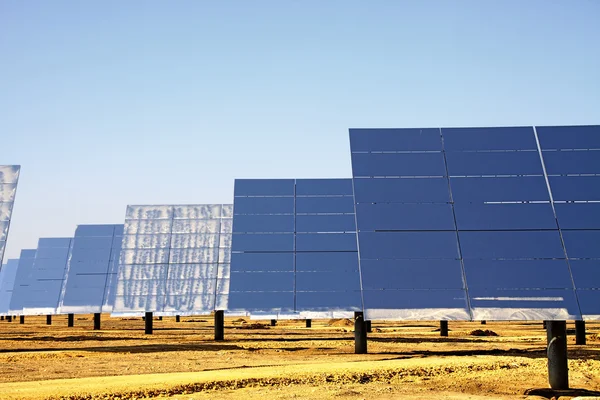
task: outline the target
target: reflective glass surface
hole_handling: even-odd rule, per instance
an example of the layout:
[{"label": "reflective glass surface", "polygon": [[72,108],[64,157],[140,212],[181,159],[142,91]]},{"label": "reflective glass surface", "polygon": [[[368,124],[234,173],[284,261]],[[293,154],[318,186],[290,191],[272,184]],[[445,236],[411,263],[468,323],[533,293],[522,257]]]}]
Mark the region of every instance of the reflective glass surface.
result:
[{"label": "reflective glass surface", "polygon": [[362,306],[360,291],[352,181],[348,179],[318,179],[266,180],[236,180],[235,188],[229,312],[271,313],[276,318],[285,315],[297,315],[301,312],[330,312],[360,310]]},{"label": "reflective glass surface", "polygon": [[[20,171],[20,166],[14,165],[0,165],[0,265],[2,265],[11,218],[17,187]],[[14,261],[10,264],[13,265]]]},{"label": "reflective glass surface", "polygon": [[63,292],[61,297],[59,309],[61,313],[93,313],[110,312],[114,303],[116,276],[116,271],[121,250],[123,230],[123,225],[79,225],[76,229]]},{"label": "reflective glass surface", "polygon": [[[128,206],[118,270],[115,281],[113,313],[121,315],[134,314],[146,311],[155,312],[161,315],[181,315],[208,314],[213,311],[227,309],[230,274],[232,218],[232,205],[208,204],[199,205]],[[273,228],[279,226],[274,222]]]},{"label": "reflective glass surface", "polygon": [[[425,145],[414,133],[422,130],[350,130],[353,176],[363,294],[366,318],[435,319],[600,319],[600,306],[593,294],[600,288],[600,271],[596,264],[600,257],[597,244],[600,236],[600,126],[550,127],[441,128],[436,130],[441,144],[438,148]],[[444,161],[442,177],[433,176],[438,158]],[[419,158],[433,160],[422,164]],[[435,131],[428,130],[431,139]]]}]

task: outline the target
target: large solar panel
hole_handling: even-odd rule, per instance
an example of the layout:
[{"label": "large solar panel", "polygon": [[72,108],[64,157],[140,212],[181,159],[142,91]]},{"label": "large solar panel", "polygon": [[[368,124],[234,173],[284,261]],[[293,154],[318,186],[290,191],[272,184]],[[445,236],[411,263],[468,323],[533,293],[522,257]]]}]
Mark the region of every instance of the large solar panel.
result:
[{"label": "large solar panel", "polygon": [[536,128],[547,174],[554,207],[573,281],[576,288],[577,298],[583,318],[589,320],[600,320],[600,234],[600,126],[562,126],[560,127],[540,127]]},{"label": "large solar panel", "polygon": [[23,315],[52,315],[58,313],[59,302],[62,292],[72,245],[72,238],[40,238],[38,242],[38,247],[34,257],[29,278],[29,286],[25,294],[23,301]]},{"label": "large solar panel", "polygon": [[4,316],[11,315],[9,312],[10,302],[12,295],[15,279],[19,262],[19,259],[8,259],[6,264],[2,266],[2,268],[0,271],[0,315]]},{"label": "large solar panel", "polygon": [[143,312],[153,312],[159,315],[184,315],[207,314],[215,310],[227,309],[227,296],[229,285],[229,266],[231,251],[232,205],[211,204],[207,205],[182,205],[128,206],[127,210],[119,265],[113,314],[122,315],[136,315]]},{"label": "large solar panel", "polygon": [[470,315],[464,277],[464,271],[459,251],[443,145],[439,129],[411,129],[407,130],[379,129],[368,130],[352,129],[350,133],[359,248],[365,315],[365,319],[469,319]]},{"label": "large solar panel", "polygon": [[[583,243],[595,241],[592,233],[578,235],[559,230],[555,216],[562,213],[570,226],[592,226],[593,222],[576,214],[595,196],[593,185],[595,158],[585,154],[580,160],[555,158],[547,167],[551,187],[557,186],[565,205],[576,192],[578,203],[572,208],[552,202],[536,133],[533,127],[506,128],[378,129],[351,129],[350,136],[365,314],[366,319],[546,319],[581,319],[571,271],[563,243],[573,242],[573,249],[584,248],[578,257],[593,261],[594,251]],[[575,145],[580,150],[589,144],[589,127],[586,141]],[[593,302],[594,290],[586,290],[585,294]],[[553,178],[551,171],[568,171]],[[571,175],[583,171],[586,175]]]},{"label": "large solar panel", "polygon": [[35,259],[36,249],[23,249],[20,253],[17,270],[14,282],[12,295],[10,299],[9,314],[18,315],[22,315],[25,302],[29,296],[29,294],[32,278],[32,273],[33,263]]},{"label": "large solar panel", "polygon": [[20,170],[20,166],[12,165],[0,165],[0,266],[2,264],[10,223],[14,202]]},{"label": "large solar panel", "polygon": [[79,225],[75,232],[71,254],[63,292],[60,302],[60,313],[93,313],[110,312],[114,303],[116,278],[123,234],[124,225]]},{"label": "large solar panel", "polygon": [[297,316],[311,318],[350,312],[362,309],[360,289],[354,208],[352,197],[352,180],[346,179],[237,179],[235,183],[230,295],[229,293],[229,312],[248,312],[255,316],[286,318]]}]

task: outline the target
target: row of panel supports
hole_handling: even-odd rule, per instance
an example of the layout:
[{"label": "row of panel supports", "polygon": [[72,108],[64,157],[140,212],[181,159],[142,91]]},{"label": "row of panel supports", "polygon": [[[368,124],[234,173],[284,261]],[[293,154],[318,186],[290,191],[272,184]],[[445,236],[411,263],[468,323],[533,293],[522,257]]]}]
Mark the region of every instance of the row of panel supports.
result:
[{"label": "row of panel supports", "polygon": [[[568,377],[567,335],[566,325],[566,321],[545,321],[544,325],[547,332],[548,381],[552,389],[559,390],[564,390],[569,388]],[[354,318],[355,350],[355,354],[367,354],[367,325],[362,312],[355,312]],[[585,321],[576,321],[576,340],[578,344],[585,344]],[[448,336],[448,321],[440,321],[440,332],[441,336]]]}]

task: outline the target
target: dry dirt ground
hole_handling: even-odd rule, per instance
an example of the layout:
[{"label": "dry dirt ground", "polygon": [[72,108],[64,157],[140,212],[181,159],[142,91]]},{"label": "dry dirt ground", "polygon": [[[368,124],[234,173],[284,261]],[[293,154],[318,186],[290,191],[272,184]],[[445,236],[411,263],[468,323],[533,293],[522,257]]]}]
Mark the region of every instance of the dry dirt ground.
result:
[{"label": "dry dirt ground", "polygon": [[[353,324],[347,320],[314,320],[312,328],[305,328],[304,321],[281,321],[273,328],[267,322],[227,318],[225,324],[225,342],[213,342],[212,317],[183,317],[178,324],[173,317],[154,321],[154,335],[145,335],[142,318],[118,319],[103,315],[102,331],[93,331],[91,315],[75,317],[75,328],[67,328],[67,316],[53,316],[53,325],[47,326],[45,317],[26,317],[25,323],[0,321],[0,399],[225,399],[276,399],[299,398],[358,399],[491,399],[559,397],[560,393],[530,390],[548,388],[545,332],[540,322],[522,323],[488,322],[486,326],[473,322],[450,322],[450,335],[446,338],[439,337],[438,322],[391,323],[375,321],[369,337],[369,355],[354,355]],[[575,347],[572,322],[569,327],[570,387],[590,390],[589,394],[600,395],[600,324],[588,323],[588,345]],[[499,336],[474,336],[470,333],[477,329],[489,329]],[[565,392],[562,397],[574,396],[578,392]]]}]

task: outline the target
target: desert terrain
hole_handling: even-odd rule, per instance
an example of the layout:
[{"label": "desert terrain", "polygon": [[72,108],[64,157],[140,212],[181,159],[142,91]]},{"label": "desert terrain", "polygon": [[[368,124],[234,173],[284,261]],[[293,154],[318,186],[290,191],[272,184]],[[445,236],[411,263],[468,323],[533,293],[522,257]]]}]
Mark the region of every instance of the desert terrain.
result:
[{"label": "desert terrain", "polygon": [[[102,315],[102,331],[93,331],[92,315],[75,315],[75,327],[68,328],[66,316],[53,316],[52,325],[46,325],[46,317],[26,317],[25,323],[0,321],[0,399],[7,399],[230,399],[280,399],[295,398],[358,399],[457,399],[568,398],[587,393],[580,390],[558,393],[547,390],[546,336],[541,322],[489,322],[485,325],[475,322],[450,322],[450,337],[439,337],[439,322],[374,322],[368,343],[369,355],[354,355],[353,324],[350,320],[313,320],[312,328],[306,328],[304,321],[280,321],[272,328],[267,321],[253,321],[241,318],[225,318],[225,342],[213,341],[212,317],[182,317],[178,323],[174,317],[154,318],[154,335],[144,335],[144,321],[140,318],[112,318]],[[570,386],[575,389],[586,389],[588,395],[600,395],[600,323],[587,323],[587,346],[575,346],[573,321],[568,324]]]}]

